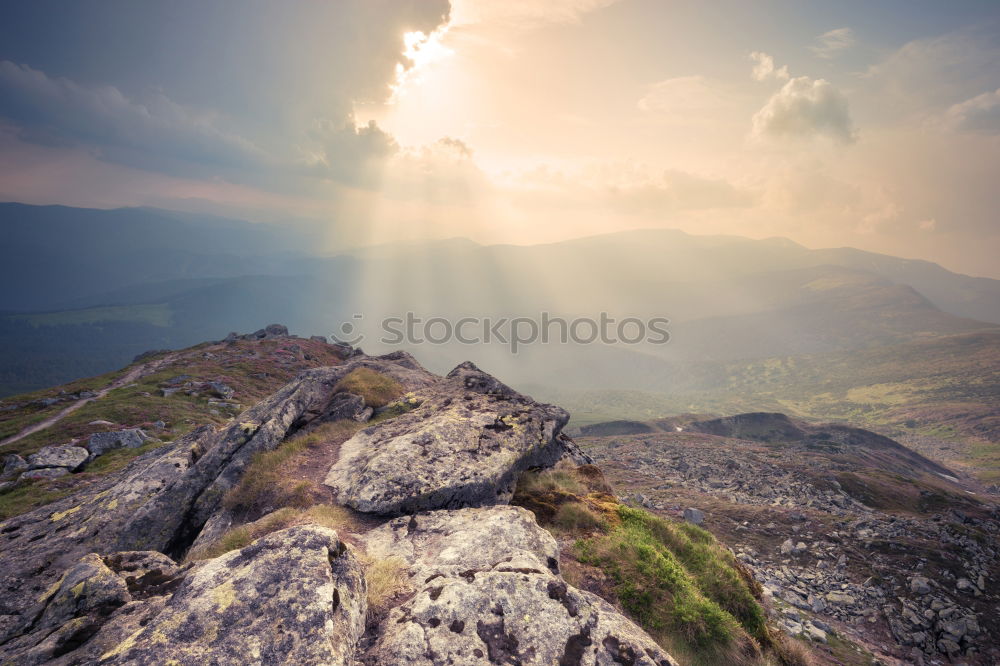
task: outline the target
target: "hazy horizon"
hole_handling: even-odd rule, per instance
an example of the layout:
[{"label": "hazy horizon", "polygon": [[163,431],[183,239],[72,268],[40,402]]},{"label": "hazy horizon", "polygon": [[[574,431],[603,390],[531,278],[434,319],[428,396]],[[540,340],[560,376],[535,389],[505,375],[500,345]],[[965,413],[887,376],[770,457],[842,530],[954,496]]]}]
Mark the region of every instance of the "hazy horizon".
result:
[{"label": "hazy horizon", "polygon": [[696,235],[784,237],[810,248],[849,247],[934,262],[959,273],[1000,278],[1000,199],[994,184],[1000,163],[1000,11],[994,3],[852,2],[835,6],[775,1],[753,6],[735,2],[702,6],[635,0],[562,0],[554,2],[402,1],[280,4],[178,3],[149,6],[125,2],[33,3],[9,8],[0,37],[0,199],[88,207],[152,206],[252,220],[313,225],[321,234],[320,251],[393,241],[465,237],[480,243],[536,244],[639,228],[673,228]]}]

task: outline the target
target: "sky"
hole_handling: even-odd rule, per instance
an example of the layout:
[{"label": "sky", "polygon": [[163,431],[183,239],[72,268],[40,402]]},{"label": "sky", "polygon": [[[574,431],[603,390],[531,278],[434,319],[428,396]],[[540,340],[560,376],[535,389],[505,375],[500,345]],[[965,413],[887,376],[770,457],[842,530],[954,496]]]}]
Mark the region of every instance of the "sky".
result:
[{"label": "sky", "polygon": [[697,234],[730,234],[755,238],[783,236],[810,247],[850,246],[899,256],[932,260],[963,274],[1000,277],[1000,2],[899,0],[827,2],[782,1],[526,0],[339,0],[335,1],[187,0],[147,4],[128,0],[39,1],[7,4],[0,26],[0,200],[98,207],[150,205],[266,221],[311,223],[323,231],[328,253],[360,244],[464,236],[480,242],[530,244],[636,228],[667,227]]}]

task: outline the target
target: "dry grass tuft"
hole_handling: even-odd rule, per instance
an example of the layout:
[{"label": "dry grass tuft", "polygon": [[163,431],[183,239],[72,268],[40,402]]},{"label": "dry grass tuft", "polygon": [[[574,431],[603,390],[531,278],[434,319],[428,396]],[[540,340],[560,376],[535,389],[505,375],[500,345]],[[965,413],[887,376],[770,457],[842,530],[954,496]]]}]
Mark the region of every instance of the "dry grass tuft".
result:
[{"label": "dry grass tuft", "polygon": [[315,505],[303,510],[286,507],[268,514],[257,521],[235,527],[226,532],[219,540],[209,546],[193,551],[188,556],[188,560],[210,559],[243,547],[268,534],[298,525],[313,524],[339,530],[348,531],[357,530],[357,523],[350,511],[340,506],[326,505]]},{"label": "dry grass tuft", "polygon": [[404,394],[404,387],[397,380],[367,368],[358,368],[346,375],[335,387],[335,391],[345,391],[361,396],[367,406],[378,408],[386,405]]},{"label": "dry grass tuft", "polygon": [[364,425],[353,421],[337,421],[324,424],[310,433],[287,440],[274,450],[256,454],[237,485],[224,497],[223,504],[227,509],[244,516],[252,516],[270,508],[291,507],[304,508],[316,502],[323,496],[314,482],[289,478],[287,470],[300,455],[307,455],[309,451],[332,439],[345,438]]},{"label": "dry grass tuft", "polygon": [[375,618],[380,617],[386,613],[395,599],[409,590],[408,573],[408,566],[403,558],[396,556],[368,563],[365,572],[367,591],[369,618]]}]

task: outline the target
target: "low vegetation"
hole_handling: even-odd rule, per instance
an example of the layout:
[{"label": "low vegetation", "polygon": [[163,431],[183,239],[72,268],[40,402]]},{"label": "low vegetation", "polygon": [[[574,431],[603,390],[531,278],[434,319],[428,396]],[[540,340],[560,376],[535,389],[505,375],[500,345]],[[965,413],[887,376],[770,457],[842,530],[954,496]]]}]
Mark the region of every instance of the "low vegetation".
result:
[{"label": "low vegetation", "polygon": [[371,369],[362,367],[354,370],[341,379],[335,388],[336,391],[345,391],[361,396],[367,406],[378,408],[386,405],[400,397],[404,394],[404,386],[394,379]]},{"label": "low vegetation", "polygon": [[235,527],[229,530],[214,543],[206,547],[196,549],[188,555],[189,560],[209,559],[246,546],[259,538],[280,530],[299,525],[314,524],[335,529],[350,530],[355,528],[354,518],[349,510],[338,506],[318,504],[305,509],[297,509],[289,507],[282,508],[268,514],[256,521]]},{"label": "low vegetation", "polygon": [[808,647],[776,635],[769,627],[761,602],[761,588],[736,558],[707,531],[690,523],[669,520],[620,503],[612,494],[599,469],[590,465],[575,467],[564,464],[548,471],[524,473],[518,483],[513,502],[533,511],[541,524],[552,530],[562,544],[563,569],[568,581],[602,596],[622,608],[684,665],[744,664],[762,666],[766,664],[804,665],[811,664]]},{"label": "low vegetation", "polygon": [[400,557],[391,557],[384,559],[365,563],[365,576],[367,591],[368,613],[370,620],[378,618],[384,615],[398,598],[409,590],[408,577],[408,567],[404,559]]},{"label": "low vegetation", "polygon": [[257,453],[236,486],[227,494],[223,501],[225,507],[242,517],[256,515],[268,509],[287,507],[303,509],[315,503],[319,494],[314,481],[298,478],[288,472],[302,459],[329,441],[346,439],[364,425],[354,421],[342,420],[325,424],[307,434],[291,438],[272,451]]},{"label": "low vegetation", "polygon": [[60,499],[67,496],[77,489],[71,487],[67,487],[63,484],[49,481],[24,482],[16,487],[11,487],[0,491],[0,521],[22,514]]}]

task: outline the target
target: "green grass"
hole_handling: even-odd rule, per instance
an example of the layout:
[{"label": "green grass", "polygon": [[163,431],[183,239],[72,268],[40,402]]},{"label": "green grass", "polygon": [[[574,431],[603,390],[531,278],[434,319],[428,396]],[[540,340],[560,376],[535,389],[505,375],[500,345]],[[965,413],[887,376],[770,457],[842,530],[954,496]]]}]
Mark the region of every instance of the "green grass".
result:
[{"label": "green grass", "polygon": [[143,304],[141,305],[96,307],[92,308],[45,313],[11,315],[12,319],[22,320],[36,327],[41,326],[72,325],[88,324],[100,322],[124,322],[143,323],[161,327],[169,327],[172,320],[172,311],[167,304]]},{"label": "green grass", "polygon": [[0,492],[0,521],[22,514],[60,499],[74,492],[74,488],[57,485],[53,486],[51,482],[42,481],[28,482]]},{"label": "green grass", "polygon": [[345,391],[361,396],[367,406],[378,408],[386,405],[400,397],[404,394],[404,387],[396,380],[368,368],[359,368],[346,375],[337,385],[334,391]]},{"label": "green grass", "polygon": [[91,461],[85,469],[86,474],[103,475],[123,470],[133,459],[168,443],[160,441],[149,441],[140,447],[132,448],[120,448],[109,451]]},{"label": "green grass", "polygon": [[575,550],[579,561],[601,568],[614,582],[619,602],[642,626],[654,635],[669,641],[678,639],[690,650],[697,652],[711,651],[736,642],[744,631],[761,643],[768,640],[765,616],[753,595],[747,579],[741,576],[731,555],[707,532],[693,525],[664,520],[640,509],[622,506],[617,509],[621,523],[606,534],[576,541]]}]

